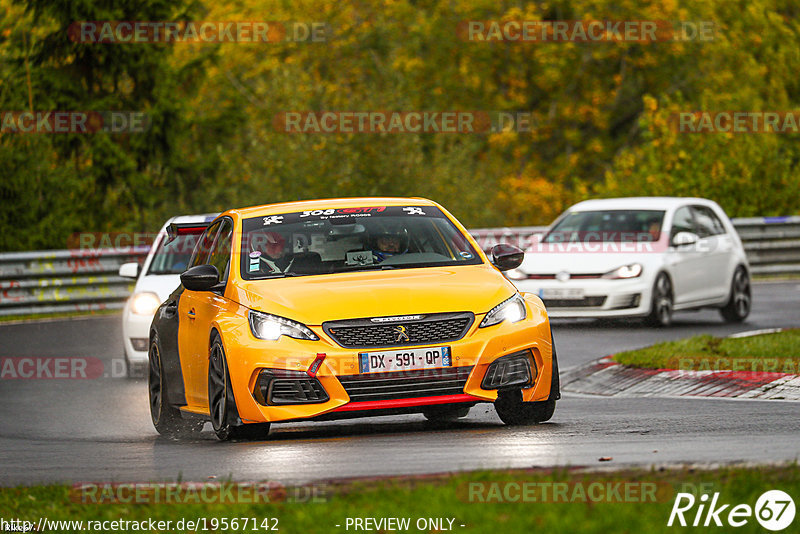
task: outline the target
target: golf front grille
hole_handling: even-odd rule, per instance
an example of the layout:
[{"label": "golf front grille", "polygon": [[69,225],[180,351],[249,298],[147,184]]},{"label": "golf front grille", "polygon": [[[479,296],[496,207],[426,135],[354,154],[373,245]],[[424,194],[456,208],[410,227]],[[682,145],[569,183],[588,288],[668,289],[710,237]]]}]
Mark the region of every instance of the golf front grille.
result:
[{"label": "golf front grille", "polygon": [[356,402],[401,399],[462,394],[466,383],[473,366],[449,368],[403,371],[358,375],[338,376],[339,380],[352,401]]},{"label": "golf front grille", "polygon": [[376,322],[382,318],[372,318],[329,322],[323,323],[323,330],[337,343],[344,348],[375,348],[432,344],[456,341],[465,335],[474,320],[474,314],[466,312],[462,313],[432,314],[424,315],[420,319],[385,322]]},{"label": "golf front grille", "polygon": [[606,296],[592,296],[590,297],[585,297],[581,299],[542,299],[546,307],[557,308],[568,308],[591,307],[602,307],[606,300]]}]

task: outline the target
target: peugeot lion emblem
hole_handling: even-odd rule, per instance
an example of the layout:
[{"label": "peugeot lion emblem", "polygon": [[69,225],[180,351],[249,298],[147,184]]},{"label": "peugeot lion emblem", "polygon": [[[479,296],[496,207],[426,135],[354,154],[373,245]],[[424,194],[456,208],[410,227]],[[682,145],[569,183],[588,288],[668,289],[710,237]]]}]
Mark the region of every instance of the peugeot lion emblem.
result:
[{"label": "peugeot lion emblem", "polygon": [[400,343],[404,341],[406,342],[409,341],[409,337],[406,331],[406,327],[402,325],[399,325],[394,327],[395,332],[397,333],[396,343]]}]

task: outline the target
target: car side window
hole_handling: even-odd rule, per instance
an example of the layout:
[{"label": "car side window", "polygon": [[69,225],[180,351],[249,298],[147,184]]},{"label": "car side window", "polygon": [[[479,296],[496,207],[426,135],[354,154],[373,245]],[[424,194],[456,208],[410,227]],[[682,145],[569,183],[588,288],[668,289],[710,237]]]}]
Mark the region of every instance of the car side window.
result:
[{"label": "car side window", "polygon": [[695,232],[694,223],[692,213],[689,207],[685,206],[678,209],[673,216],[672,226],[670,234],[670,239],[671,241],[678,232]]},{"label": "car side window", "polygon": [[227,219],[223,221],[209,255],[207,263],[216,267],[220,275],[220,281],[224,283],[227,279],[231,253],[232,231],[232,223]]},{"label": "car side window", "polygon": [[716,235],[724,234],[725,232],[723,224],[712,210],[705,206],[693,206],[694,216],[697,229],[697,234],[701,237],[706,237]]},{"label": "car side window", "polygon": [[213,244],[215,236],[220,225],[220,222],[216,222],[207,229],[199,240],[194,251],[190,267],[206,264],[208,259],[212,244]]}]

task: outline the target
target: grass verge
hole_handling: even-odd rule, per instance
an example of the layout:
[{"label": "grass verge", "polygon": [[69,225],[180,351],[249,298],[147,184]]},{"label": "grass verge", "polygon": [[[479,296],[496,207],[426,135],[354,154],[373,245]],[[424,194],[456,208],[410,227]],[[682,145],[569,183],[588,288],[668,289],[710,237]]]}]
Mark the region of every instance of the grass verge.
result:
[{"label": "grass verge", "polygon": [[[754,507],[759,496],[767,490],[780,489],[796,499],[800,494],[800,466],[794,464],[768,467],[728,467],[712,470],[679,469],[612,471],[554,471],[532,470],[476,472],[449,476],[416,477],[341,483],[327,486],[323,497],[297,502],[275,499],[288,493],[273,492],[273,502],[221,503],[174,502],[156,504],[82,503],[70,486],[58,485],[0,489],[0,507],[3,519],[24,519],[37,525],[41,518],[62,521],[83,521],[83,531],[87,530],[87,521],[172,521],[171,525],[162,525],[158,532],[196,531],[243,532],[267,531],[261,525],[277,526],[278,531],[289,533],[321,533],[354,531],[353,525],[347,528],[349,518],[409,518],[408,532],[433,532],[449,530],[467,533],[530,532],[576,533],[643,532],[674,532],[675,528],[666,526],[678,492],[691,493],[697,497],[719,493],[719,503],[744,504]],[[755,517],[750,517],[747,524],[736,532],[764,532]],[[428,518],[444,519],[437,527],[426,522],[420,529],[417,522]],[[187,528],[186,521],[205,521],[206,528]],[[685,514],[690,525],[697,511],[696,505]],[[79,531],[79,525],[74,524],[59,529],[65,531]],[[240,518],[238,527],[232,527],[231,518]],[[402,531],[384,526],[383,532]],[[180,519],[184,520],[183,529],[176,528]],[[229,519],[227,529],[220,518]],[[244,529],[241,524],[245,517],[248,521]],[[365,531],[381,531],[377,527]]]},{"label": "grass verge", "polygon": [[800,374],[800,328],[776,333],[765,334],[741,338],[719,338],[708,335],[702,335],[686,339],[661,343],[642,349],[615,354],[613,359],[620,364],[643,368],[694,370],[725,370],[763,372],[779,372]]}]

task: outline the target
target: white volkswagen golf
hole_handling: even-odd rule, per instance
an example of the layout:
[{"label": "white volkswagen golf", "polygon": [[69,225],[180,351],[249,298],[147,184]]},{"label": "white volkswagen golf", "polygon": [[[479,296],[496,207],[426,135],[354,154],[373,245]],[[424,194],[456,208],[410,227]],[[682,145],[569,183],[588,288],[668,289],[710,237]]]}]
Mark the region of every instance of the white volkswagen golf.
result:
[{"label": "white volkswagen golf", "polygon": [[590,200],[576,204],[559,217],[544,235],[534,237],[521,266],[506,274],[521,291],[534,292],[541,297],[552,317],[643,317],[657,327],[671,324],[674,311],[717,307],[726,321],[742,322],[750,313],[751,299],[749,267],[740,238],[724,211],[714,201],[698,198],[642,197]]},{"label": "white volkswagen golf", "polygon": [[120,265],[119,276],[137,279],[133,293],[124,306],[122,320],[124,355],[128,376],[142,376],[148,361],[149,330],[155,311],[180,283],[180,274],[185,271],[197,240],[217,214],[174,216],[166,222],[157,235],[149,252],[141,267],[135,262]]}]

